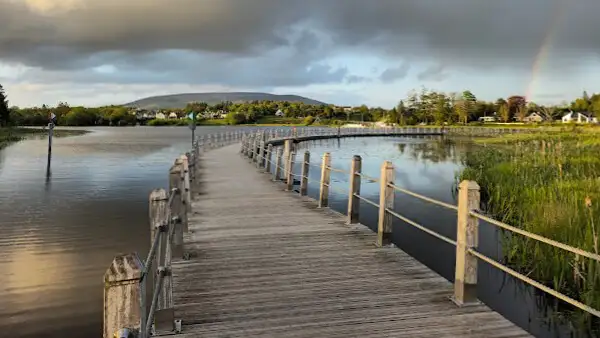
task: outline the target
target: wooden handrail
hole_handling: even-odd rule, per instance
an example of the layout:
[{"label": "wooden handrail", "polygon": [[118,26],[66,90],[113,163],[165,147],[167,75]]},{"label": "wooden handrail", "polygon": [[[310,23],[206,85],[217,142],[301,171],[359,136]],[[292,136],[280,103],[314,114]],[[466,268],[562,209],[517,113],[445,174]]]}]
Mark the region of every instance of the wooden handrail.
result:
[{"label": "wooden handrail", "polygon": [[[320,165],[321,173],[319,184],[319,207],[328,207],[331,171],[349,174],[350,178],[347,215],[349,223],[358,223],[360,202],[364,202],[378,208],[378,237],[377,244],[381,246],[388,244],[391,240],[391,224],[390,217],[395,217],[416,228],[430,235],[456,247],[456,259],[454,293],[451,298],[459,306],[478,302],[476,293],[477,277],[477,261],[481,260],[507,273],[536,288],[568,303],[595,316],[600,318],[600,311],[582,303],[509,268],[477,251],[478,241],[478,221],[482,220],[500,228],[581,256],[600,261],[600,255],[567,245],[490,218],[479,211],[479,187],[475,181],[462,181],[459,186],[458,205],[449,204],[399,187],[394,184],[393,165],[388,160],[383,163],[380,178],[370,177],[361,171],[360,156],[355,155],[352,160],[349,171],[331,167],[331,154],[326,152]],[[393,191],[397,191],[429,203],[437,205],[457,212],[457,230],[456,241],[444,236],[402,215],[394,210],[393,199]],[[349,136],[421,135],[423,128],[406,127],[408,128],[389,128],[362,133],[360,128],[339,132],[331,129],[321,130],[306,137],[302,132],[293,138],[289,133],[281,132],[267,140],[267,144],[280,145],[284,142],[296,143],[313,139],[335,138]],[[380,184],[380,199],[378,203],[360,195],[360,183],[363,178]],[[471,134],[484,133],[492,134],[507,133],[521,133],[522,129],[497,128],[452,128],[457,133]],[[301,188],[302,195],[307,195],[308,167],[313,165],[310,161],[310,157],[306,157],[302,163]],[[449,129],[439,130],[438,135],[447,134]],[[242,142],[242,148],[248,146]]]},{"label": "wooden handrail", "polygon": [[[191,210],[191,199],[197,188],[197,176],[201,153],[206,151],[248,139],[248,134],[238,131],[232,131],[227,133],[209,134],[199,135],[193,143],[192,150],[177,158],[169,171],[169,191],[158,189],[151,191],[149,199],[150,207],[151,247],[146,260],[142,261],[136,253],[116,256],[105,274],[103,338],[110,338],[117,332],[129,332],[137,337],[147,338],[156,331],[171,333],[181,332],[181,321],[175,318],[171,273],[172,257],[186,258],[186,254],[183,250],[183,233],[188,231],[187,217]],[[146,299],[146,288],[151,285],[152,298],[149,305]],[[154,284],[149,284],[149,276],[154,276]],[[246,151],[242,148],[242,153],[248,155]],[[146,306],[150,305],[149,312]]]}]

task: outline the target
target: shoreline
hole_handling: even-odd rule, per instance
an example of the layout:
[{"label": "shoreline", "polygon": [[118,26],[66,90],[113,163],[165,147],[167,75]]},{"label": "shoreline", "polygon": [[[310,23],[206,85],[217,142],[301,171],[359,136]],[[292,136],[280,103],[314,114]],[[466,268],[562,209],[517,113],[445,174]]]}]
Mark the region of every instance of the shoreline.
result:
[{"label": "shoreline", "polygon": [[[43,129],[38,127],[14,127],[10,128],[0,128],[0,150],[12,144],[26,139],[30,137],[43,134],[47,134],[47,129]],[[56,129],[55,128],[53,137],[66,137],[83,135],[92,132],[87,130]]]}]

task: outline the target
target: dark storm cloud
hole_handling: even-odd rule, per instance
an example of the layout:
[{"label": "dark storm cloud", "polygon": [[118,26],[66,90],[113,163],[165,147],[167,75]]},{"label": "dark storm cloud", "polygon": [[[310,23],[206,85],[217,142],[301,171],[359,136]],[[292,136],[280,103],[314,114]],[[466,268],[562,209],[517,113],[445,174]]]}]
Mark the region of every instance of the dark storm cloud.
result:
[{"label": "dark storm cloud", "polygon": [[[0,61],[26,64],[62,77],[74,74],[82,80],[107,79],[132,82],[134,78],[166,81],[214,82],[232,85],[260,84],[293,85],[347,81],[351,82],[359,79],[345,68],[332,68],[323,62],[327,57],[353,52],[395,60],[428,61],[447,66],[486,67],[529,68],[549,32],[556,31],[552,37],[552,57],[562,60],[564,66],[572,65],[581,55],[597,55],[600,45],[600,23],[595,14],[600,8],[599,0],[379,0],[373,1],[353,0],[142,0],[0,0]],[[105,64],[117,65],[118,74],[95,74],[88,69]],[[393,76],[394,69],[389,69],[380,75],[382,80],[389,81]]]},{"label": "dark storm cloud", "polygon": [[389,68],[383,71],[379,77],[381,81],[385,83],[389,83],[403,78],[407,76],[410,68],[410,65],[407,63],[403,63],[403,64],[397,67],[393,68]]},{"label": "dark storm cloud", "polygon": [[445,71],[445,67],[442,65],[436,65],[427,68],[423,71],[418,74],[417,78],[422,81],[442,81],[448,77],[448,75]]}]

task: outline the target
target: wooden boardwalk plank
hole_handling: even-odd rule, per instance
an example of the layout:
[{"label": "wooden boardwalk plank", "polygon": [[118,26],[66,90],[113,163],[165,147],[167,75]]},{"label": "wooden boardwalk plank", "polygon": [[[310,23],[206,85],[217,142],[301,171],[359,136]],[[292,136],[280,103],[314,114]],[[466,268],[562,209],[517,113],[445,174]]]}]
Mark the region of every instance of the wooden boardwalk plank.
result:
[{"label": "wooden boardwalk plank", "polygon": [[189,232],[184,237],[185,250],[190,253],[191,260],[176,260],[173,264],[174,295],[177,318],[183,320],[183,337],[464,337],[531,337],[526,332],[483,305],[458,308],[448,299],[454,289],[449,282],[398,248],[376,248],[376,234],[361,225],[346,225],[342,216],[326,208],[319,210],[313,200],[283,191],[284,185],[270,181],[270,176],[261,173],[237,153],[239,147],[234,145],[211,151],[204,155],[202,167],[202,191],[194,197],[193,212],[189,219]]}]

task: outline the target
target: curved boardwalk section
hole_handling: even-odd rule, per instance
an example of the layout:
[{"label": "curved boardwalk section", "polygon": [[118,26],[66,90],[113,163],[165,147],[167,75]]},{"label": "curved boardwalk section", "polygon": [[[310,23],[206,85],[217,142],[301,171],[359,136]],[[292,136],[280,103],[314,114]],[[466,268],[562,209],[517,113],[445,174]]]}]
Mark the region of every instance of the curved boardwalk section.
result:
[{"label": "curved boardwalk section", "polygon": [[449,298],[454,288],[449,282],[397,248],[379,248],[375,246],[376,234],[361,225],[347,225],[343,216],[326,208],[319,209],[313,200],[283,191],[284,185],[270,180],[271,176],[263,174],[239,154],[239,144],[210,151],[203,155],[201,172],[202,186],[200,194],[193,197],[192,213],[189,218],[189,231],[184,238],[184,249],[190,260],[176,260],[172,266],[175,316],[183,321],[182,337],[484,337],[530,337],[527,333],[484,305],[457,307]]}]

